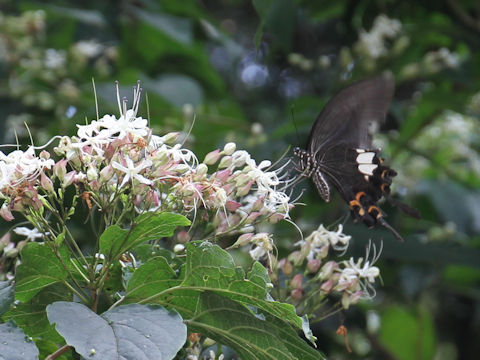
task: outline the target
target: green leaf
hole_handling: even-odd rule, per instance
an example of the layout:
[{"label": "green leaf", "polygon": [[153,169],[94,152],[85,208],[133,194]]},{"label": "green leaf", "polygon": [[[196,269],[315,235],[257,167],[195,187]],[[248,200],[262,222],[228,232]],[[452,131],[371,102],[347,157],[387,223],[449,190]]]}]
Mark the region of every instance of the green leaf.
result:
[{"label": "green leaf", "polygon": [[55,323],[56,328],[70,346],[73,346],[80,355],[86,358],[95,357],[102,360],[133,359],[155,360],[162,359],[173,359],[185,343],[187,334],[185,325],[181,317],[176,312],[171,312],[160,306],[143,305],[135,304],[122,306],[98,315],[82,304],[70,302],[57,302],[47,306],[47,315],[51,323]]},{"label": "green leaf", "polygon": [[299,329],[302,329],[302,322],[301,318],[297,316],[293,305],[272,301],[268,294],[267,284],[264,275],[259,275],[262,271],[260,270],[261,264],[255,264],[249,275],[254,280],[246,279],[243,269],[235,266],[233,259],[230,254],[216,245],[206,242],[191,242],[186,244],[187,258],[185,269],[185,278],[181,286],[189,287],[193,286],[203,290],[210,290],[244,304],[253,306],[290,323]]},{"label": "green leaf", "polygon": [[0,315],[6,312],[7,311],[14,300],[14,289],[13,285],[10,284],[10,281],[1,281],[0,284]]},{"label": "green leaf", "polygon": [[190,331],[199,332],[213,339],[234,349],[242,359],[257,360],[291,360],[295,359],[312,360],[324,359],[323,355],[313,349],[303,340],[299,336],[288,323],[272,317],[256,316],[243,306],[236,302],[210,292],[200,294],[195,315],[186,322]]},{"label": "green leaf", "polygon": [[27,338],[21,329],[16,327],[13,323],[9,322],[10,323],[0,324],[0,359],[11,360],[38,360],[39,352],[35,345],[35,343]]},{"label": "green leaf", "polygon": [[28,336],[57,342],[57,343],[62,341],[62,339],[49,322],[46,315],[46,306],[56,301],[66,300],[68,301],[72,300],[72,293],[61,284],[54,284],[43,290],[27,303],[22,303],[17,305],[2,316],[3,320],[12,320],[25,331]]},{"label": "green leaf", "polygon": [[159,239],[165,237],[172,236],[175,229],[179,226],[186,226],[190,225],[190,221],[182,215],[165,212],[160,214],[148,213],[144,214],[138,217],[130,230],[121,229],[118,225],[109,226],[100,237],[100,247],[99,252],[110,258],[117,256],[142,243],[147,241]]},{"label": "green leaf", "polygon": [[16,275],[15,298],[23,302],[29,301],[33,297],[41,290],[52,284],[65,281],[67,279],[68,273],[60,260],[50,247],[44,244],[32,242],[27,244],[23,249],[21,253],[22,259],[22,264],[17,268]]},{"label": "green leaf", "polygon": [[134,272],[127,285],[126,298],[129,302],[137,302],[141,300],[146,299],[159,293],[166,289],[170,288],[179,284],[180,280],[175,280],[177,274],[170,266],[165,258],[161,257],[157,257],[150,260],[141,266]]},{"label": "green leaf", "polygon": [[433,320],[430,314],[425,310],[414,313],[404,308],[398,306],[387,309],[382,315],[382,325],[379,336],[381,341],[385,346],[394,356],[400,360],[414,359],[421,360],[433,359],[435,351],[435,337]]}]

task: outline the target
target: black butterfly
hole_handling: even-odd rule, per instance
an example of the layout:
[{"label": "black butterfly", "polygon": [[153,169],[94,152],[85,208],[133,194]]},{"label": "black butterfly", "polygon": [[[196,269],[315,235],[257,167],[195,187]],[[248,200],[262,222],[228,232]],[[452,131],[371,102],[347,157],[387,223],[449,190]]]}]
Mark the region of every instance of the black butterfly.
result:
[{"label": "black butterfly", "polygon": [[370,131],[372,126],[378,126],[384,119],[388,110],[394,91],[394,80],[391,72],[374,78],[357,82],[344,89],[328,102],[317,118],[311,130],[307,144],[307,150],[295,148],[293,153],[299,157],[299,170],[306,176],[311,177],[321,197],[326,201],[330,201],[332,186],[336,188],[349,206],[353,219],[363,221],[367,226],[372,227],[379,223],[389,229],[400,240],[404,240],[384,219],[385,214],[376,204],[383,197],[413,217],[420,218],[419,212],[400,202],[389,197],[392,180],[397,174],[394,170],[383,164],[383,160],[372,147],[372,138]]}]

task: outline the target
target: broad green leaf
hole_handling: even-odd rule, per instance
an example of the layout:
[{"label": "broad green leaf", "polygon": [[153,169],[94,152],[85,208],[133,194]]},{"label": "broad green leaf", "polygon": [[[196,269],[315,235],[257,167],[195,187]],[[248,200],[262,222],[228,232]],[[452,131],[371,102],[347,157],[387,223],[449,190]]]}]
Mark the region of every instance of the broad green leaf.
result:
[{"label": "broad green leaf", "polygon": [[394,356],[400,360],[408,360],[413,359],[422,360],[433,359],[435,351],[435,337],[433,320],[430,314],[425,310],[417,310],[417,313],[413,312],[401,307],[391,307],[382,314],[382,324],[379,336],[382,343]]},{"label": "broad green leaf", "polygon": [[256,263],[250,274],[254,280],[245,279],[245,273],[240,267],[236,267],[230,254],[216,245],[206,242],[191,242],[186,245],[187,253],[187,257],[185,269],[185,278],[182,284],[185,287],[194,287],[205,290],[210,290],[244,304],[256,307],[272,315],[282,319],[294,325],[299,329],[302,329],[302,319],[296,315],[295,309],[292,305],[273,301],[269,298],[268,293],[267,284],[264,277],[261,279],[259,268],[262,264]]},{"label": "broad green leaf", "polygon": [[27,244],[23,249],[21,253],[22,259],[22,264],[17,268],[16,275],[15,298],[23,302],[29,301],[33,297],[41,290],[52,284],[65,281],[68,275],[65,266],[67,266],[67,259],[60,260],[50,247],[45,244],[32,242]]},{"label": "broad green leaf", "polygon": [[252,306],[290,323],[300,330],[302,329],[302,319],[296,315],[295,309],[292,305],[273,301],[268,293],[266,271],[260,263],[256,263],[249,275],[252,279],[246,279],[243,269],[235,266],[233,259],[229,254],[218,246],[207,242],[191,242],[186,244],[187,256],[186,262],[178,281],[176,275],[164,259],[160,260],[156,259],[148,262],[135,271],[129,282],[125,302],[140,302],[159,303],[163,305],[170,305],[179,311],[185,317],[191,316],[195,310],[199,295],[205,291],[212,291],[218,294],[232,299],[244,305]]},{"label": "broad green leaf", "polygon": [[69,345],[73,346],[80,355],[86,358],[94,357],[103,360],[134,359],[156,360],[161,359],[173,359],[185,343],[187,334],[186,327],[181,317],[176,312],[170,312],[161,306],[142,305],[136,304],[120,306],[102,314],[98,315],[82,304],[70,302],[56,302],[47,307],[48,318]]},{"label": "broad green leaf", "polygon": [[106,255],[108,257],[117,256],[142,243],[151,240],[155,240],[164,237],[172,236],[175,229],[179,226],[186,226],[190,225],[190,221],[182,215],[164,212],[159,214],[147,213],[140,216],[136,219],[135,223],[130,230],[121,229],[118,225],[109,226],[100,237],[100,247],[99,252]]},{"label": "broad green leaf", "polygon": [[68,289],[61,284],[54,284],[44,289],[28,302],[18,304],[1,317],[5,320],[12,320],[25,331],[27,335],[35,338],[39,338],[56,342],[61,342],[62,339],[49,322],[46,315],[46,306],[56,301],[68,301],[72,300],[72,294],[69,289]]},{"label": "broad green leaf", "polygon": [[10,281],[0,281],[0,315],[7,311],[14,300],[14,289],[13,285],[11,285]]},{"label": "broad green leaf", "polygon": [[299,336],[288,323],[270,316],[264,317],[256,316],[243,306],[236,302],[211,292],[207,292],[200,295],[195,313],[187,322],[190,331],[199,332],[234,349],[242,359],[257,360],[311,360],[324,359],[323,355],[312,348],[303,340]]},{"label": "broad green leaf", "polygon": [[29,340],[20,328],[16,327],[13,323],[9,322],[8,323],[0,324],[0,360],[38,360],[39,352],[34,342]]},{"label": "broad green leaf", "polygon": [[126,293],[126,299],[130,302],[137,302],[155,295],[166,289],[170,288],[179,284],[180,280],[175,280],[176,276],[175,272],[163,257],[158,257],[150,260],[139,267],[128,281]]}]

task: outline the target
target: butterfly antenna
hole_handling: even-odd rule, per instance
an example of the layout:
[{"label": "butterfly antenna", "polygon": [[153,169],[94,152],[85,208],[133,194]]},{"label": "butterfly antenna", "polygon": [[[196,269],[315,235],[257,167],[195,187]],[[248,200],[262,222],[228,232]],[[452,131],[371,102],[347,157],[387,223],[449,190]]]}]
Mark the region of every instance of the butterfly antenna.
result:
[{"label": "butterfly antenna", "polygon": [[383,217],[379,217],[379,219],[378,219],[381,225],[385,227],[387,229],[391,231],[398,241],[403,242],[404,242],[404,240],[400,234],[389,224],[385,221]]}]

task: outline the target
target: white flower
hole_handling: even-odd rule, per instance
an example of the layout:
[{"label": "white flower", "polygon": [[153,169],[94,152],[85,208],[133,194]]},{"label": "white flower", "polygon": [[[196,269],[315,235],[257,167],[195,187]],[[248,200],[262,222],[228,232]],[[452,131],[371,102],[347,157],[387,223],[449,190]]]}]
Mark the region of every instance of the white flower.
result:
[{"label": "white flower", "polygon": [[250,256],[255,260],[259,260],[263,258],[269,254],[273,251],[273,244],[272,235],[267,233],[258,233],[251,238],[250,242],[256,246],[253,249],[249,251]]},{"label": "white flower", "polygon": [[344,252],[348,247],[350,239],[351,241],[351,236],[343,234],[343,225],[339,224],[337,231],[329,231],[321,224],[318,229],[312,232],[306,239],[299,242],[296,244],[304,247],[308,245],[310,250],[307,256],[308,261],[317,258],[325,258],[328,254],[328,248],[331,246],[334,250]]},{"label": "white flower", "polygon": [[134,162],[128,157],[125,158],[126,163],[126,167],[119,163],[114,161],[112,163],[113,168],[125,173],[123,180],[120,186],[120,188],[124,186],[129,180],[135,179],[141,183],[148,185],[152,185],[152,181],[139,174],[141,171],[148,167],[152,166],[152,162],[150,160],[146,160],[142,161],[139,165],[135,166]]},{"label": "white flower", "polygon": [[100,54],[103,50],[104,46],[94,40],[89,40],[87,41],[80,41],[75,44],[74,47],[79,53],[89,58],[94,57]]},{"label": "white flower", "polygon": [[99,133],[106,133],[110,137],[114,135],[119,139],[123,138],[128,134],[132,134],[135,138],[142,137],[146,137],[148,134],[148,121],[140,117],[136,117],[136,112],[132,109],[128,109],[124,115],[123,113],[117,121],[114,116],[105,116],[100,120],[100,124],[104,129]]},{"label": "white flower", "polygon": [[44,233],[39,232],[37,228],[30,229],[26,227],[18,227],[13,230],[16,234],[25,236],[27,241],[33,241],[37,238],[43,238],[44,236],[49,234],[48,232],[44,234]]},{"label": "white flower", "polygon": [[60,51],[53,49],[47,49],[45,55],[45,67],[49,69],[55,69],[63,67],[66,61],[66,56],[64,51]]}]

